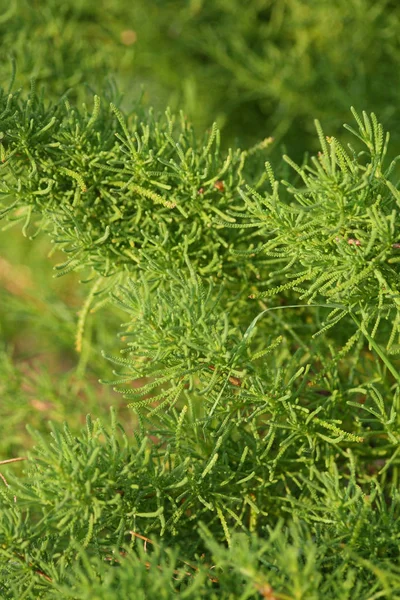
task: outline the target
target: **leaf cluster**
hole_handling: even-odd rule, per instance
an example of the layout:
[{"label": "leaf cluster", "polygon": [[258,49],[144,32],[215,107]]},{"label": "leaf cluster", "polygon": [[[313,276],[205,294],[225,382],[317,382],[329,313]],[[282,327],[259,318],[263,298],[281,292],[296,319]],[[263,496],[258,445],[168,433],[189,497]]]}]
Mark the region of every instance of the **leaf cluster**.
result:
[{"label": "leaf cluster", "polygon": [[[22,477],[6,475],[1,492],[0,554],[4,565],[0,578],[3,596],[87,598],[90,590],[118,598],[137,580],[139,593],[189,597],[342,598],[395,597],[398,592],[398,506],[399,380],[395,363],[387,350],[393,350],[397,328],[397,209],[399,193],[392,179],[396,163],[384,166],[388,140],[375,116],[354,114],[359,129],[352,131],[364,145],[361,150],[344,148],[337,139],[326,139],[318,125],[321,155],[300,166],[288,159],[299,179],[287,183],[278,181],[269,163],[261,173],[258,156],[252,151],[221,151],[216,126],[200,143],[185,119],[145,112],[125,116],[113,101],[109,108],[95,96],[92,110],[73,108],[66,99],[49,106],[33,87],[27,100],[20,94],[1,94],[2,212],[7,227],[21,222],[24,233],[47,232],[69,258],[55,269],[59,275],[81,270],[93,284],[77,320],[77,350],[82,348],[88,314],[108,301],[125,314],[119,356],[108,339],[104,355],[117,366],[110,383],[132,403],[138,421],[129,435],[112,420],[110,429],[89,417],[83,433],[53,426],[51,436],[39,436]],[[390,329],[384,321],[394,317],[395,326]]]}]

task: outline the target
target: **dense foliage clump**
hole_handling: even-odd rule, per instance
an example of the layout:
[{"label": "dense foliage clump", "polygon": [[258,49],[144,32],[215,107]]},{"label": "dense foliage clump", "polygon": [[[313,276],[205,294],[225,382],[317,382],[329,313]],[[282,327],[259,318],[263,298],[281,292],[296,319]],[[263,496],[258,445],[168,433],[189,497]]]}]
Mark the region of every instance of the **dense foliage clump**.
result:
[{"label": "dense foliage clump", "polygon": [[[389,89],[383,105],[372,91],[395,59],[393,11],[388,2],[246,2],[238,19],[236,2],[140,3],[83,1],[66,5],[25,3],[24,8],[35,17],[22,24],[22,5],[15,1],[0,18],[0,27],[6,27],[15,57],[0,64],[5,73],[16,61],[18,68],[0,95],[0,196],[4,251],[0,261],[3,345],[0,366],[1,413],[0,428],[0,594],[2,598],[124,599],[129,598],[266,598],[270,600],[396,598],[400,595],[398,466],[400,381],[399,198],[396,146],[374,112],[352,110],[353,122],[337,133],[343,104],[375,105],[389,119],[397,91]],[[84,80],[94,87],[101,74],[115,72],[124,87],[134,66],[137,78],[154,62],[154,89],[162,89],[164,101],[174,88],[186,111],[150,109],[145,97],[128,103],[110,82],[94,93],[83,89]],[[367,51],[368,35],[374,37],[385,25],[385,40],[370,61],[386,59],[374,83],[356,69]],[[182,85],[165,80],[161,71],[182,55]],[[313,114],[325,118],[328,137],[317,120],[310,155],[301,160]],[[279,161],[271,132],[281,142],[299,138]],[[256,140],[248,119],[255,123],[264,113],[268,129]],[[202,105],[201,87],[216,78],[209,105]],[[356,32],[341,45],[335,22]],[[49,252],[57,279],[51,284],[43,253]],[[145,54],[156,39],[169,54]],[[207,117],[220,106],[223,131]],[[35,63],[27,61],[25,42],[35,50]],[[161,25],[157,37],[148,24],[150,17]],[[285,135],[302,115],[308,122]],[[231,140],[242,131],[241,148]],[[348,96],[338,91],[351,80]],[[26,92],[25,79],[37,71]],[[329,52],[322,53],[329,29]],[[209,127],[204,135],[198,131],[205,121]]]}]

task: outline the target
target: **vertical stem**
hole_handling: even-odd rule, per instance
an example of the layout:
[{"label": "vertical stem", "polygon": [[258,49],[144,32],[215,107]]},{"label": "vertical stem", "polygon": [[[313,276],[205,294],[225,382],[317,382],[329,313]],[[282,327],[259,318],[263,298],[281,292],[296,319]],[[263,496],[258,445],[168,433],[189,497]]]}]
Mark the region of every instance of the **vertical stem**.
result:
[{"label": "vertical stem", "polygon": [[82,349],[83,335],[86,321],[89,311],[91,305],[94,297],[99,287],[103,277],[99,277],[96,281],[89,293],[86,300],[78,314],[79,315],[77,329],[76,333],[75,346],[77,352],[80,353]]},{"label": "vertical stem", "polygon": [[398,383],[400,383],[400,374],[395,368],[380,347],[376,342],[370,335],[366,330],[362,324],[360,323],[352,312],[350,312],[351,317],[368,341],[371,346],[375,351],[392,374]]}]

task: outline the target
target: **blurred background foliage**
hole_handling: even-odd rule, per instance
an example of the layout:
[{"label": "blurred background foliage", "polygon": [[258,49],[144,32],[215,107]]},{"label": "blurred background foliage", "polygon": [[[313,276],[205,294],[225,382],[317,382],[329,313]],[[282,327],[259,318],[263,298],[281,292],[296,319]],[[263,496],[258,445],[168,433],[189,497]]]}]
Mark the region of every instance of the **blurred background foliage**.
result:
[{"label": "blurred background foliage", "polygon": [[[66,93],[73,103],[91,102],[93,93],[115,95],[115,88],[123,92],[122,108],[129,110],[140,96],[143,103],[164,110],[167,105],[186,113],[199,133],[210,127],[215,120],[222,129],[224,145],[250,146],[267,137],[273,136],[272,163],[287,149],[293,159],[300,160],[306,151],[315,151],[317,142],[312,119],[319,118],[328,134],[347,139],[341,125],[349,119],[349,106],[375,111],[384,126],[392,132],[391,152],[400,153],[399,118],[400,4],[391,0],[74,0],[3,0],[0,4],[0,74],[4,87],[11,79],[13,59],[16,65],[16,78],[13,88],[28,88],[33,77],[54,101]],[[59,261],[56,255],[42,262],[51,245],[40,237],[33,242],[11,228],[0,235],[0,355],[0,458],[24,454],[28,441],[24,425],[29,422],[36,429],[46,428],[48,419],[80,425],[81,416],[95,408],[98,417],[108,414],[108,404],[121,405],[119,417],[127,426],[132,417],[120,397],[96,382],[109,373],[109,366],[92,348],[91,339],[96,341],[96,347],[106,347],[120,320],[115,308],[107,311],[107,319],[90,319],[85,348],[80,356],[72,350],[78,313],[87,292],[73,273],[59,279],[51,279],[52,265]]]},{"label": "blurred background foliage", "polygon": [[17,85],[24,85],[33,76],[46,85],[46,94],[53,93],[56,97],[70,89],[70,96],[80,101],[87,99],[84,84],[97,91],[103,91],[104,79],[113,78],[124,93],[126,106],[143,91],[148,102],[158,108],[183,109],[200,130],[210,126],[216,118],[223,130],[225,143],[238,139],[240,144],[256,143],[261,137],[274,136],[277,144],[286,143],[292,154],[313,149],[315,142],[313,119],[318,117],[333,136],[349,117],[349,106],[376,112],[387,130],[396,130],[399,95],[398,68],[400,53],[399,23],[400,5],[392,0],[137,0],[43,0],[10,0],[0,17],[1,75],[3,82],[9,78],[8,54],[13,54],[17,61]]}]

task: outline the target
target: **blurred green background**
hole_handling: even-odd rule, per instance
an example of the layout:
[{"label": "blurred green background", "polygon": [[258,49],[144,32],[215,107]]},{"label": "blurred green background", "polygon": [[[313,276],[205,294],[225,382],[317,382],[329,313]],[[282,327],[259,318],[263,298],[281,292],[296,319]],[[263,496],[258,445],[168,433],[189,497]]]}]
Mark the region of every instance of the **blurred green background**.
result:
[{"label": "blurred green background", "polygon": [[[392,135],[390,154],[400,153],[399,103],[400,25],[400,3],[391,0],[72,0],[3,0],[0,4],[0,74],[3,87],[8,88],[14,60],[17,74],[13,87],[28,90],[32,77],[50,102],[66,93],[72,103],[90,102],[94,92],[109,98],[118,89],[123,96],[122,107],[128,110],[141,95],[144,103],[162,111],[168,106],[186,113],[200,133],[216,121],[222,129],[224,145],[238,144],[244,148],[272,135],[275,140],[271,162],[278,162],[283,151],[300,161],[305,152],[318,149],[312,120],[319,118],[327,134],[348,139],[342,124],[351,120],[349,107],[375,112]],[[52,266],[61,260],[55,255],[45,262],[51,246],[47,239],[26,240],[17,229],[7,229],[0,238],[0,460],[24,454],[28,441],[25,424],[45,430],[48,419],[61,422],[65,419],[78,428],[87,411],[103,417],[111,403],[119,407],[119,416],[129,430],[134,420],[121,397],[97,382],[100,377],[109,377],[111,368],[93,347],[111,348],[121,316],[107,308],[101,318],[91,317],[85,335],[85,346],[81,356],[73,350],[77,316],[87,291],[74,274],[53,280]]]},{"label": "blurred green background", "polygon": [[278,143],[286,143],[292,154],[315,148],[313,119],[318,117],[333,136],[349,118],[349,106],[354,105],[359,110],[374,110],[386,126],[395,131],[398,121],[400,37],[400,4],[392,0],[79,0],[3,0],[4,12],[0,15],[1,75],[3,83],[9,79],[8,54],[14,55],[17,61],[17,85],[25,86],[31,76],[46,85],[46,94],[57,96],[71,89],[69,96],[81,102],[87,98],[88,88],[102,93],[107,79],[113,79],[124,94],[126,107],[143,91],[148,103],[162,109],[168,104],[174,109],[183,109],[199,129],[207,128],[215,119],[223,129],[226,143],[250,144],[265,136],[274,136]]}]

